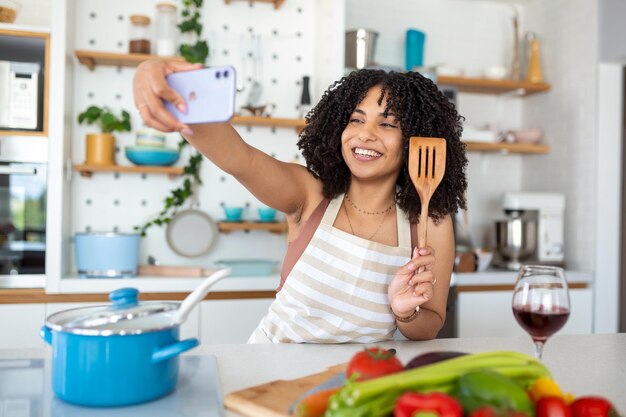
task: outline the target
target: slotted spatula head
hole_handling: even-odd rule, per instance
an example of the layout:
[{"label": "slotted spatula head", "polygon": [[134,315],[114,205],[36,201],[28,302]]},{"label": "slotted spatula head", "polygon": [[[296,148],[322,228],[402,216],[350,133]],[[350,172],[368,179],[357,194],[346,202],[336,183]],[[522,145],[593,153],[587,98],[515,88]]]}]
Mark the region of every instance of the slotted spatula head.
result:
[{"label": "slotted spatula head", "polygon": [[420,248],[426,246],[426,228],[429,202],[436,189],[440,183],[445,173],[446,155],[446,140],[441,138],[419,137],[411,137],[409,147],[409,160],[408,167],[410,177],[420,198],[422,209],[420,218],[418,238]]}]

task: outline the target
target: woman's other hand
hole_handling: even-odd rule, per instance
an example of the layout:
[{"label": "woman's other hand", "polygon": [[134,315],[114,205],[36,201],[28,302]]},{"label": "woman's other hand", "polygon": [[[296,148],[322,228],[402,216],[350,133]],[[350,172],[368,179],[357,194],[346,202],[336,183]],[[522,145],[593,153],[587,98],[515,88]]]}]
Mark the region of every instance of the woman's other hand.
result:
[{"label": "woman's other hand", "polygon": [[398,269],[388,288],[388,297],[391,308],[395,315],[401,317],[409,317],[420,305],[433,298],[435,280],[433,269],[435,262],[435,257],[433,248],[429,247],[425,247],[418,250],[417,247],[413,253],[413,257],[409,262]]},{"label": "woman's other hand", "polygon": [[184,62],[153,59],[141,63],[136,70],[133,81],[133,90],[135,105],[146,125],[164,132],[171,132],[178,131],[184,133],[190,133],[189,127],[179,122],[165,107],[163,100],[168,101],[175,105],[181,112],[186,113],[187,107],[185,100],[174,90],[170,87],[166,80],[166,76],[172,73],[199,69],[203,68],[202,64],[192,64]]}]

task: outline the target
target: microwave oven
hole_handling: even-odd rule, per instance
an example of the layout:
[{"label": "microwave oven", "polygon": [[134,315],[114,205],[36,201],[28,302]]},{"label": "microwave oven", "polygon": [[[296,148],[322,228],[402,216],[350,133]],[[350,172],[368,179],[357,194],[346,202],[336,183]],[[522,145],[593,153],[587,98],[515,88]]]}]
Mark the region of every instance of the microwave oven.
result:
[{"label": "microwave oven", "polygon": [[38,130],[40,117],[39,116],[39,91],[40,67],[39,63],[3,61],[0,61],[0,130]]}]

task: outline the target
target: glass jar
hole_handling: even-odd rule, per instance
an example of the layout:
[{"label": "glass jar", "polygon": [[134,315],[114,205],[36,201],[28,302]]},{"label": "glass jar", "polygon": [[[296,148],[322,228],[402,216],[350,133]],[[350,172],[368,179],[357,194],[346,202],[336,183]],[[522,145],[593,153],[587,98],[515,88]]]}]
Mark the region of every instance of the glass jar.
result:
[{"label": "glass jar", "polygon": [[129,52],[132,53],[149,54],[151,51],[151,47],[149,31],[150,17],[143,15],[131,15],[130,20],[131,24],[130,28],[129,43]]},{"label": "glass jar", "polygon": [[176,45],[178,29],[177,26],[177,10],[176,5],[169,3],[157,3],[156,30],[156,54],[163,56],[172,56],[176,54]]}]

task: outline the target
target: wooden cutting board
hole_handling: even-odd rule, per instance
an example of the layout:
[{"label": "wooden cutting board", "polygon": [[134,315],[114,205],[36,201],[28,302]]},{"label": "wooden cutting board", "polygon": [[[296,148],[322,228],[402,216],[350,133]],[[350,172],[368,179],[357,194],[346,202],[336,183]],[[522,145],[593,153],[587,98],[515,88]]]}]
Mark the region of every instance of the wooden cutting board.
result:
[{"label": "wooden cutting board", "polygon": [[230,393],[225,397],[224,401],[225,407],[244,416],[253,417],[289,417],[288,410],[291,405],[298,397],[312,388],[320,384],[336,374],[340,372],[345,372],[347,365],[346,363],[329,367],[323,372],[292,380],[278,380]]},{"label": "wooden cutting board", "polygon": [[152,265],[138,265],[138,276],[161,276],[174,277],[197,278],[207,276],[216,271],[216,269],[210,269],[193,266],[182,266]]}]

